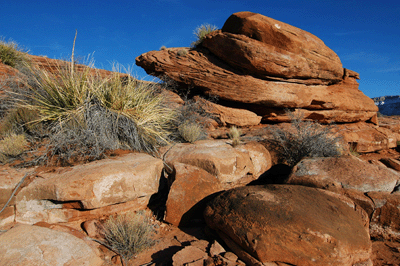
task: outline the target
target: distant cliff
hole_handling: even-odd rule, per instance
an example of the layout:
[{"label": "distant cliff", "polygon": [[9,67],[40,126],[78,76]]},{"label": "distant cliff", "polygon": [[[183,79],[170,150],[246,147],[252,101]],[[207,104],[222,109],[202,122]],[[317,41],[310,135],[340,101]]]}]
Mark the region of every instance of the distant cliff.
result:
[{"label": "distant cliff", "polygon": [[388,116],[395,115],[400,115],[400,97],[399,95],[397,96],[385,96],[372,98],[377,106],[379,107],[379,112],[384,115],[390,115]]}]

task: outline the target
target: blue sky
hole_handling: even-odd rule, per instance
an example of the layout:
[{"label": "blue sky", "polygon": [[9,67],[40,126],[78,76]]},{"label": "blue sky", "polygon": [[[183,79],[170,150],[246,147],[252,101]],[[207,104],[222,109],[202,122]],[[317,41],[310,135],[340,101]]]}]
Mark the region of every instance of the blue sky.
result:
[{"label": "blue sky", "polygon": [[217,1],[213,0],[193,1],[176,0],[106,1],[73,0],[65,1],[61,0],[39,1],[0,0],[0,34],[6,41],[12,39],[35,55],[45,55],[51,58],[64,59],[70,57],[75,31],[78,31],[75,50],[75,54],[85,58],[92,54],[97,68],[112,69],[112,62],[117,62],[127,68],[131,69],[132,73],[139,78],[149,79],[144,71],[135,65],[135,58],[141,54],[153,50],[159,50],[161,46],[172,47],[189,46],[194,39],[193,30],[202,23],[209,23],[221,28],[228,17],[235,12],[248,11],[262,14],[308,31],[323,40],[325,44],[338,54],[344,67],[360,73],[360,89],[369,97],[389,95],[400,95],[400,2],[396,0],[309,0],[305,1],[291,0],[262,1],[258,0],[241,1],[229,0]]}]

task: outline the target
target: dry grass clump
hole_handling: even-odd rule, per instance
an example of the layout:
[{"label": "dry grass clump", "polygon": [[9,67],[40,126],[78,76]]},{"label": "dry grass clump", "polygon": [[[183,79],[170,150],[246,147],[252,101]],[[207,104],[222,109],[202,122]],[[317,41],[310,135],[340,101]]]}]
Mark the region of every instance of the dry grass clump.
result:
[{"label": "dry grass clump", "polygon": [[177,55],[180,56],[184,56],[188,54],[188,50],[186,49],[180,49],[179,51],[178,49]]},{"label": "dry grass clump", "polygon": [[193,143],[198,140],[205,139],[205,133],[203,128],[200,124],[193,122],[188,122],[186,121],[178,126],[178,131],[180,135],[184,140],[188,142]]},{"label": "dry grass clump", "polygon": [[206,35],[214,31],[218,30],[218,29],[215,25],[207,24],[202,24],[194,30],[194,34],[196,38],[196,41],[192,42],[190,46],[195,47],[199,45],[203,40]]},{"label": "dry grass clump", "polygon": [[7,135],[1,140],[0,141],[0,161],[1,163],[5,163],[9,161],[9,160],[17,157],[23,153],[26,149],[27,142],[24,135],[22,134],[17,134],[11,133]]},{"label": "dry grass clump", "polygon": [[230,129],[229,134],[228,132],[229,137],[232,141],[232,146],[235,147],[239,145],[241,141],[240,139],[241,135],[241,130],[235,126],[232,126]]},{"label": "dry grass clump", "polygon": [[23,51],[18,45],[16,42],[12,41],[5,42],[4,40],[0,40],[0,61],[4,64],[8,65],[15,68],[21,65],[22,65],[28,61],[26,56]]},{"label": "dry grass clump", "polygon": [[85,66],[82,71],[76,71],[74,64],[70,63],[66,66],[58,66],[58,74],[54,75],[43,69],[30,69],[35,81],[27,85],[28,89],[16,94],[19,98],[16,106],[39,113],[33,124],[47,123],[51,125],[50,129],[51,135],[46,159],[55,156],[62,161],[68,162],[72,157],[80,156],[90,160],[103,158],[104,151],[119,148],[150,152],[155,152],[158,146],[168,144],[173,130],[176,111],[166,105],[166,98],[160,94],[160,85],[155,83],[138,81],[129,75],[123,75],[116,69],[114,73],[106,77],[101,76],[98,70],[92,69],[93,65]]},{"label": "dry grass clump", "polygon": [[110,216],[104,225],[105,231],[105,240],[108,246],[120,254],[125,262],[131,258],[136,254],[154,245],[155,244],[154,235],[156,231],[154,225],[152,225],[150,217],[143,212],[136,213],[129,213],[124,215]]},{"label": "dry grass clump", "polygon": [[309,157],[334,157],[342,155],[340,149],[341,137],[337,134],[333,133],[328,127],[323,127],[317,123],[312,121],[303,121],[303,114],[297,112],[297,114],[287,111],[287,115],[291,118],[291,129],[287,131],[277,128],[270,131],[273,137],[272,142],[276,147],[281,158],[290,166],[294,166],[304,158]]}]

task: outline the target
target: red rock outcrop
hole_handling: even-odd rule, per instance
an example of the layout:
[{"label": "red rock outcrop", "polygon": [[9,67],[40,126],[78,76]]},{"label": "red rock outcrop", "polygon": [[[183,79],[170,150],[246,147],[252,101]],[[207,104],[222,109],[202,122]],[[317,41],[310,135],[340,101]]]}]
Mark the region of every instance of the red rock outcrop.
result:
[{"label": "red rock outcrop", "polygon": [[357,212],[339,199],[318,189],[301,186],[279,185],[266,185],[264,186],[252,186],[236,188],[223,193],[210,202],[206,208],[204,213],[207,225],[216,231],[230,248],[248,265],[306,265],[349,265],[371,265],[371,242],[362,217]]},{"label": "red rock outcrop", "polygon": [[182,85],[187,85],[204,94],[217,96],[226,106],[250,110],[263,117],[264,121],[282,122],[288,119],[282,110],[286,108],[297,109],[304,109],[306,117],[326,123],[335,122],[376,121],[376,114],[378,109],[373,100],[363,94],[358,88],[358,74],[353,71],[344,69],[337,55],[319,39],[310,33],[278,21],[256,14],[248,12],[240,12],[232,15],[226,22],[221,31],[217,31],[207,35],[202,44],[198,47],[190,50],[184,55],[178,53],[182,48],[174,48],[157,51],[151,51],[136,57],[136,64],[144,68],[147,73],[158,76],[167,76]]}]

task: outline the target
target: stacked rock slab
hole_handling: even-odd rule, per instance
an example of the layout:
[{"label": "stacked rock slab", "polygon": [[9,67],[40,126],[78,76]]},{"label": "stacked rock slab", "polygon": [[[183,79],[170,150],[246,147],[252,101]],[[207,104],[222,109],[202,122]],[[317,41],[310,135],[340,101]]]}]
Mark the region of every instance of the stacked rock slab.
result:
[{"label": "stacked rock slab", "polygon": [[204,94],[218,96],[220,103],[226,106],[250,110],[262,117],[264,121],[284,122],[288,120],[284,112],[285,108],[296,110],[302,109],[306,117],[326,123],[331,122],[351,122],[375,120],[378,109],[372,100],[361,92],[358,88],[358,74],[353,71],[344,69],[338,56],[317,37],[305,31],[262,15],[249,12],[241,12],[231,15],[225,23],[222,29],[207,35],[200,46],[191,50],[185,55],[178,55],[180,48],[173,48],[160,51],[151,51],[136,58],[136,64],[144,68],[147,73],[158,76],[168,76],[182,85],[187,85]]}]

